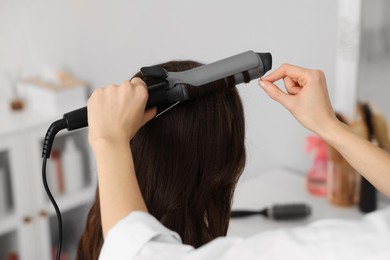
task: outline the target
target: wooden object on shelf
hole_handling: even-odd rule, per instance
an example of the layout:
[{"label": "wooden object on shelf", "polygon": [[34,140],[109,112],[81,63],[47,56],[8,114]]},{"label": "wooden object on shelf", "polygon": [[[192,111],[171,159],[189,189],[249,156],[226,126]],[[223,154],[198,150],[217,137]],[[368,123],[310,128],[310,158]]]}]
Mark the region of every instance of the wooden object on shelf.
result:
[{"label": "wooden object on shelf", "polygon": [[[327,150],[329,162],[328,163],[327,190],[327,200],[334,205],[344,207],[348,207],[353,206],[357,204],[359,199],[360,180],[360,176],[345,159],[340,153],[331,146],[327,144]],[[336,116],[340,121],[349,126],[351,125],[346,118],[341,114],[336,112]],[[355,131],[360,132],[366,130],[358,125],[354,125]]]},{"label": "wooden object on shelf", "polygon": [[21,98],[15,97],[17,98],[12,99],[10,103],[11,110],[16,111],[22,110],[24,107],[24,102]]}]

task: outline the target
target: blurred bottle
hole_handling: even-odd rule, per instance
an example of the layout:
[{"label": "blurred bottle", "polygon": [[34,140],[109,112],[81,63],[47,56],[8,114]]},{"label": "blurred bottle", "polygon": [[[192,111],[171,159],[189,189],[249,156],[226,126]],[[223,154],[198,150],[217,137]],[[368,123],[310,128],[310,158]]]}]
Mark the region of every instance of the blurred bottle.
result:
[{"label": "blurred bottle", "polygon": [[76,191],[81,189],[84,185],[84,176],[82,156],[81,151],[77,147],[74,139],[70,137],[65,143],[65,147],[62,153],[62,161],[63,169],[65,184],[65,192],[68,193]]},{"label": "blurred bottle", "polygon": [[315,158],[312,166],[309,170],[306,177],[306,185],[307,189],[311,194],[319,196],[325,196],[327,190],[326,186],[327,176],[327,164],[328,162],[326,150],[326,143],[320,138],[316,136],[308,136],[306,146],[306,153],[310,153],[312,150],[316,150]]}]

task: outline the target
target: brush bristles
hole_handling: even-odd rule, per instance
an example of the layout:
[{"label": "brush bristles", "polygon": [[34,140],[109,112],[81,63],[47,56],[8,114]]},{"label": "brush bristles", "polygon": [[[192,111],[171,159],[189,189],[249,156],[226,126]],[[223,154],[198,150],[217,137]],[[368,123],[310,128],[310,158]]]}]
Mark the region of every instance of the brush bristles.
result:
[{"label": "brush bristles", "polygon": [[272,206],[272,207],[269,213],[270,213],[270,217],[276,220],[285,220],[300,219],[308,217],[311,213],[311,209],[308,205],[304,204],[288,204],[286,205],[276,205]]}]

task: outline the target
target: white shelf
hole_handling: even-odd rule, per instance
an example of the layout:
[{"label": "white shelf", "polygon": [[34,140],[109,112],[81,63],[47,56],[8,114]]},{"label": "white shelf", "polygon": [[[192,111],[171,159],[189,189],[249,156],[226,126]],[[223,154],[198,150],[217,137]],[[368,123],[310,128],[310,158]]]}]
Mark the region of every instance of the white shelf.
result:
[{"label": "white shelf", "polygon": [[[49,224],[55,221],[55,212],[47,197],[43,188],[41,179],[42,163],[41,155],[44,136],[51,123],[61,118],[63,114],[41,113],[33,111],[27,107],[21,111],[11,111],[8,103],[0,102],[0,152],[5,152],[4,157],[6,161],[7,175],[10,180],[7,186],[11,204],[13,209],[10,214],[0,218],[0,260],[8,251],[17,251],[20,259],[35,259],[48,260],[52,259],[51,252],[51,237],[56,228],[52,228]],[[83,189],[69,194],[65,194],[60,197],[55,197],[62,213],[68,216],[81,208],[87,210],[95,196],[97,178],[91,172],[91,162],[86,131],[81,129],[73,132],[61,131],[53,145],[58,149],[62,149],[67,138],[74,138],[83,154],[84,165],[83,169],[86,185]],[[70,233],[69,240],[72,246],[77,245],[78,234]],[[25,223],[22,218],[30,216],[32,220]]]},{"label": "white shelf", "polygon": [[32,111],[27,108],[23,110],[19,111],[14,111],[10,110],[9,105],[5,103],[0,103],[0,117],[2,125],[0,129],[0,135],[14,134],[19,131],[25,131],[25,130],[38,125],[42,125],[60,118],[58,115],[50,114],[45,114],[39,113]]},{"label": "white shelf", "polygon": [[10,214],[4,216],[0,218],[0,236],[16,230],[18,226],[18,223],[16,215],[14,213],[10,213]]},{"label": "white shelf", "polygon": [[[91,202],[93,201],[95,197],[96,187],[93,185],[89,185],[89,186],[79,191],[75,192],[71,194],[65,194],[59,197],[58,198],[54,197],[58,205],[61,212],[65,212],[69,210],[73,209]],[[53,206],[50,201],[48,201],[45,207],[47,212],[48,212],[49,216],[51,216],[55,215],[55,211]]]}]

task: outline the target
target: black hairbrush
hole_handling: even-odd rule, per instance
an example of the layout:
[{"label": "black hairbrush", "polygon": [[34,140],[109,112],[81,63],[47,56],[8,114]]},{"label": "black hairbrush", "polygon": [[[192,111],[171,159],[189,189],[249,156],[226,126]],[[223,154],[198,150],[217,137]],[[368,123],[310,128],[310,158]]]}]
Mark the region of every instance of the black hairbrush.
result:
[{"label": "black hairbrush", "polygon": [[268,218],[276,220],[291,220],[302,219],[308,217],[311,213],[311,208],[309,205],[301,203],[302,204],[282,204],[274,205],[268,208],[263,209],[258,211],[248,210],[233,210],[231,213],[231,218],[238,218],[245,217],[253,215],[262,215]]}]

